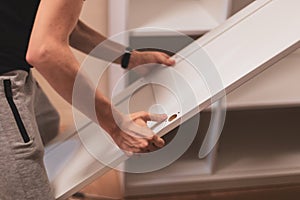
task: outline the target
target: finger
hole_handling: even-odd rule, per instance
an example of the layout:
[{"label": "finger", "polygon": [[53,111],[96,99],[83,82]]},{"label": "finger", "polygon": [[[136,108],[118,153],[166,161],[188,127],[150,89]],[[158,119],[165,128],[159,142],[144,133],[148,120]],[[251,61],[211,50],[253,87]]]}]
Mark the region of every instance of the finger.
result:
[{"label": "finger", "polygon": [[159,147],[157,147],[154,143],[150,143],[147,147],[148,148],[143,148],[141,151],[141,153],[148,153],[153,152],[159,149]]},{"label": "finger", "polygon": [[120,148],[128,155],[132,155],[134,153],[139,153],[141,150],[141,148],[137,148],[133,146],[131,146],[125,143],[121,143],[123,144],[120,144]]},{"label": "finger", "polygon": [[165,145],[165,141],[161,138],[156,135],[154,135],[153,138],[152,143],[156,146],[160,148],[164,146]]},{"label": "finger", "polygon": [[149,142],[149,144],[146,149],[145,147],[142,152],[144,153],[151,152],[155,151],[163,147],[165,143],[162,139],[159,140],[162,140],[158,143],[156,143],[153,141]]},{"label": "finger", "polygon": [[140,112],[135,114],[137,115],[133,118],[137,118],[133,121],[136,123],[132,123],[131,122],[129,130],[135,135],[130,134],[135,137],[138,136],[142,137],[148,140],[152,140],[154,135],[155,135],[153,131],[149,128],[147,126],[146,121],[154,121],[161,122],[167,119],[167,115],[165,114],[152,114],[145,112]]},{"label": "finger", "polygon": [[173,66],[177,63],[176,62],[174,59],[170,58],[168,58],[168,66]]},{"label": "finger", "polygon": [[152,152],[157,150],[160,148],[158,147],[153,143],[152,143],[148,146],[148,150],[147,148],[148,152]]},{"label": "finger", "polygon": [[160,114],[148,113],[149,119],[146,121],[150,121],[161,122],[167,119],[169,117],[165,114]]},{"label": "finger", "polygon": [[154,135],[153,131],[149,128],[147,127],[143,127],[138,125],[134,123],[132,123],[129,128],[131,132],[131,136],[138,137],[138,136],[145,139],[150,140],[152,139]]},{"label": "finger", "polygon": [[128,133],[130,134],[124,133],[122,135],[123,140],[121,141],[125,143],[129,146],[132,146],[138,148],[146,148],[144,147],[148,146],[148,141],[146,139],[142,138],[138,138],[133,136],[135,135]]},{"label": "finger", "polygon": [[129,119],[127,121],[126,119],[124,123],[120,129],[121,129],[123,133],[125,133],[130,136],[135,138],[139,137],[139,139],[141,138],[152,139],[152,138],[154,134],[151,129],[149,129],[147,125],[146,120],[143,120],[143,117],[147,116],[147,113],[145,112],[138,112],[140,113],[135,113],[131,114]]},{"label": "finger", "polygon": [[132,146],[138,148],[146,148],[144,147],[148,146],[148,140],[147,140],[144,138],[139,137],[141,138],[136,137],[136,135],[128,133],[128,131],[121,131],[118,133],[118,137],[115,137],[114,141],[120,148],[123,143],[128,146]]},{"label": "finger", "polygon": [[167,58],[167,59],[171,57],[167,54],[163,52],[159,52],[159,54],[165,58]]},{"label": "finger", "polygon": [[136,117],[140,117],[145,121],[152,121],[161,122],[167,119],[168,116],[165,114],[157,114],[145,112],[139,112]]},{"label": "finger", "polygon": [[163,64],[168,66],[172,66],[175,65],[175,60],[170,57],[169,56],[165,54],[166,55],[162,54],[163,55],[159,56],[158,61],[158,63]]}]

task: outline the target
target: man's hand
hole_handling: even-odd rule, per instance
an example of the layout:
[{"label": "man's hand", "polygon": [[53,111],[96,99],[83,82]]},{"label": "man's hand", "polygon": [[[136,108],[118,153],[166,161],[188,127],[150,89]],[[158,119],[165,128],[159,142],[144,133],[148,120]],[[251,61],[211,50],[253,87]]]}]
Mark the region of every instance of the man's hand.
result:
[{"label": "man's hand", "polygon": [[152,132],[152,130],[147,127],[147,121],[153,121],[160,122],[164,121],[168,116],[164,114],[152,114],[145,112],[138,112],[127,116],[122,116],[121,121],[117,122],[118,126],[110,135],[118,146],[123,150],[129,153],[140,153],[153,151],[164,146],[165,143],[163,139],[160,138]]},{"label": "man's hand", "polygon": [[174,60],[170,58],[170,56],[164,53],[160,52],[148,51],[142,52],[136,51],[134,50],[131,55],[130,62],[128,66],[128,69],[132,69],[138,66],[146,64],[162,64],[167,66],[171,66],[175,65],[175,61]]}]

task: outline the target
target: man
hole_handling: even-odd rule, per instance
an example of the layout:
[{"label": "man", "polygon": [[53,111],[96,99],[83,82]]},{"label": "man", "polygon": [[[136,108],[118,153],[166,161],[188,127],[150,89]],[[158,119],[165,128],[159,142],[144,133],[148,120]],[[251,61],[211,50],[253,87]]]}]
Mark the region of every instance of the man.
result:
[{"label": "man", "polygon": [[[0,47],[0,158],[0,200],[7,200],[32,199],[45,200],[54,199],[43,163],[43,146],[40,134],[51,131],[53,135],[57,131],[58,123],[57,113],[53,108],[31,75],[30,68],[35,67],[46,79],[55,90],[68,102],[72,104],[72,91],[74,82],[79,70],[79,64],[70,49],[70,45],[83,52],[88,53],[97,45],[107,38],[91,29],[79,20],[80,14],[84,0],[10,0],[1,2],[0,13],[0,31],[1,36]],[[126,116],[116,110],[100,91],[95,92],[95,101],[96,119],[89,113],[86,105],[78,105],[81,111],[97,122],[107,131],[118,146],[125,151],[133,153],[152,150],[152,145],[159,147],[164,146],[164,141],[153,134],[146,124],[148,120],[160,121],[165,119],[166,115],[157,115],[141,112]],[[132,51],[130,56],[121,56],[115,61],[130,69],[142,64],[151,63],[158,63],[171,66],[175,63],[165,54],[157,52],[144,52]],[[125,47],[111,42],[112,48],[107,47],[107,55],[116,55],[125,51]],[[82,88],[91,95],[94,91],[87,81],[82,81]]]}]

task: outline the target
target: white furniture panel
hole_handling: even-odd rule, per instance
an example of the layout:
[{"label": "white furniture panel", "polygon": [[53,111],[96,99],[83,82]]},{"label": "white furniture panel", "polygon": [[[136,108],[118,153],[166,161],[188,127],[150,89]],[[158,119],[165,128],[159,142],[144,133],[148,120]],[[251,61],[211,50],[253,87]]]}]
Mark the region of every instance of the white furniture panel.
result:
[{"label": "white furniture panel", "polygon": [[[224,89],[229,92],[243,84],[298,48],[300,37],[300,25],[298,7],[300,2],[296,0],[261,0],[254,3],[244,10],[237,16],[230,19],[219,28],[193,43],[178,53],[175,57],[177,64],[174,68],[162,68],[153,72],[147,76],[133,84],[136,86],[125,89],[123,93],[129,95],[139,88],[149,83],[158,83],[174,93],[180,103],[181,108],[174,108],[166,113],[170,114],[181,112],[179,116],[185,119],[182,120],[177,119],[169,123],[157,133],[162,135],[168,132],[181,123],[205,108],[211,103],[210,99],[218,94]],[[114,99],[118,102],[128,101],[129,96],[125,96],[121,94]],[[223,83],[224,88],[220,85],[216,84],[218,81],[213,70],[216,70]],[[164,92],[152,90],[155,96],[161,96]],[[165,104],[168,106],[172,105],[175,101],[169,102]],[[288,11],[289,12],[280,12],[281,9]],[[273,23],[274,19],[280,23]]]}]

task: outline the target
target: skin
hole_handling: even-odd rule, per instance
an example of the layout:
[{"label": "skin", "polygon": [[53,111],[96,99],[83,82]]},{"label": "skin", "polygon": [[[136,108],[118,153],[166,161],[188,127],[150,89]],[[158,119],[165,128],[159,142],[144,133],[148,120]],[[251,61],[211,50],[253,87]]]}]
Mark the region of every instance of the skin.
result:
[{"label": "skin", "polygon": [[[79,17],[84,0],[41,0],[41,1],[34,24],[26,56],[26,60],[39,71],[56,91],[67,101],[72,105],[72,91],[76,76],[79,72],[80,65],[71,51],[70,46],[71,46],[85,53],[89,53],[96,46],[107,38],[87,26],[79,20]],[[95,102],[96,116],[93,116],[89,111],[88,105],[77,105],[78,109],[100,125],[112,138],[118,146],[126,152],[133,153],[152,151],[163,146],[165,141],[158,137],[146,126],[146,121],[162,121],[166,119],[167,115],[160,115],[143,112],[134,113],[128,116],[121,113],[113,107],[108,99],[98,90],[96,90],[95,97]],[[171,66],[176,63],[165,54],[158,52],[143,52],[133,51],[129,65],[130,70],[142,64],[153,63],[158,63]],[[81,78],[81,85],[84,91],[88,94],[94,93],[92,84],[86,79],[84,74],[78,74]],[[123,51],[124,47],[116,43],[110,42],[114,45]],[[114,62],[120,63],[121,57]]]}]

